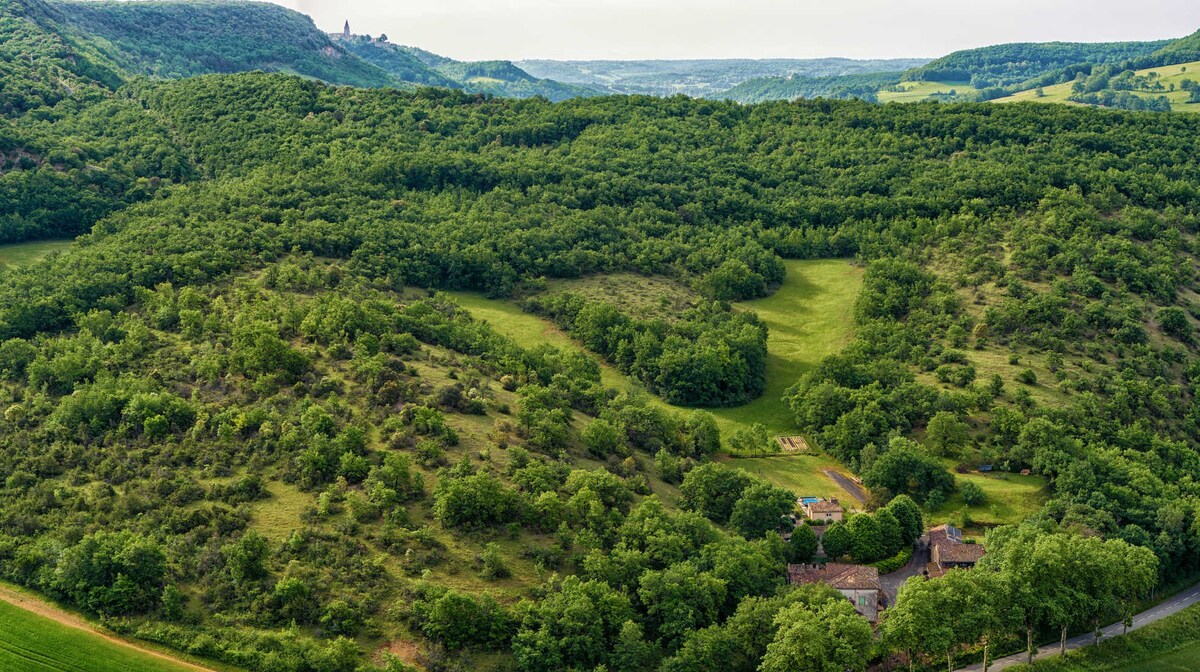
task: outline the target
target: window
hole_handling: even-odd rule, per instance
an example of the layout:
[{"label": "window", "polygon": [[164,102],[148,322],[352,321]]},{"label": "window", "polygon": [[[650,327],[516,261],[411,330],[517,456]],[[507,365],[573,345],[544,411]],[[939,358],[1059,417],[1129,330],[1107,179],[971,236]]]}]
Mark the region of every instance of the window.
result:
[{"label": "window", "polygon": [[866,596],[859,596],[858,601],[858,606],[862,607],[866,607],[867,605],[867,600]]}]

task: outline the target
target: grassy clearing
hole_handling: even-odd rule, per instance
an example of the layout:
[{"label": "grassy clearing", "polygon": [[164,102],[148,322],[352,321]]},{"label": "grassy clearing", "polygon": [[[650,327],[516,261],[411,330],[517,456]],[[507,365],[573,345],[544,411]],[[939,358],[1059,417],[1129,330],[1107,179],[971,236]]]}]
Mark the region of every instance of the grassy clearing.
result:
[{"label": "grassy clearing", "polygon": [[790,490],[799,496],[838,497],[843,504],[854,508],[858,502],[822,471],[829,469],[846,473],[846,469],[830,456],[821,455],[784,455],[755,458],[743,458],[729,459],[724,463],[757,475],[776,485]]},{"label": "grassy clearing", "polygon": [[782,399],[783,393],[825,357],[839,352],[853,337],[853,305],[861,288],[863,269],[842,260],[787,261],[788,274],[784,285],[770,297],[740,304],[739,307],[756,312],[769,328],[766,392],[762,397],[744,406],[714,411],[730,427],[761,423],[774,435],[795,434],[791,413]]},{"label": "grassy clearing", "polygon": [[959,95],[973,93],[977,90],[967,82],[941,82],[923,81],[921,82],[902,82],[899,86],[903,88],[903,92],[887,91],[880,91],[877,95],[879,103],[896,102],[900,103],[919,102],[929,100],[936,95],[949,95],[951,91]]},{"label": "grassy clearing", "polygon": [[[862,269],[842,260],[791,261],[787,262],[788,274],[784,285],[771,297],[738,304],[738,308],[756,312],[768,326],[769,332],[766,392],[758,400],[736,408],[712,409],[725,436],[754,423],[763,423],[774,436],[795,434],[789,409],[782,400],[783,392],[826,356],[836,353],[853,338],[853,317],[851,308],[862,284]],[[583,349],[571,337],[546,321],[522,311],[515,302],[490,299],[476,292],[449,292],[450,296],[476,316],[527,348],[546,343],[556,346]],[[826,457],[792,456],[764,460],[741,460],[736,464],[786,486],[800,488],[813,495],[849,497],[847,493],[820,472],[820,468],[840,468],[837,463]],[[646,279],[633,283],[636,276],[622,275],[558,284],[553,288],[609,295],[624,289],[637,296],[622,298],[623,306],[656,301],[642,289]],[[602,365],[602,380],[606,386],[621,390],[645,389],[638,383],[608,365]],[[670,281],[658,280],[655,284],[669,283],[668,303],[683,299],[685,289]],[[692,410],[671,405],[651,395],[656,403],[683,414]]]},{"label": "grassy clearing", "polygon": [[[1172,111],[1200,113],[1200,103],[1187,103],[1190,94],[1180,88],[1184,79],[1200,80],[1200,61],[1169,66],[1152,68],[1136,71],[1138,75],[1145,75],[1151,72],[1157,72],[1164,87],[1169,87],[1172,83],[1176,85],[1176,92],[1150,92],[1136,91],[1130,92],[1141,97],[1156,97],[1164,95],[1172,102]],[[1072,81],[1042,88],[1042,96],[1038,97],[1036,89],[1019,92],[1013,95],[995,100],[994,102],[1013,102],[1030,101],[1034,102],[1076,104],[1066,100],[1072,93]]]},{"label": "grassy clearing", "polygon": [[273,481],[266,487],[271,497],[251,504],[252,525],[272,542],[282,542],[288,539],[293,531],[302,529],[308,526],[300,518],[305,508],[314,504],[316,500],[312,494],[300,491],[296,486]]},{"label": "grassy clearing", "polygon": [[[853,318],[851,308],[861,286],[863,270],[843,260],[787,261],[788,275],[783,286],[771,297],[738,304],[739,308],[756,312],[768,326],[769,332],[766,392],[758,399],[739,408],[713,409],[724,434],[755,423],[762,423],[775,435],[787,435],[795,432],[790,413],[782,399],[783,392],[823,358],[840,351],[853,337]],[[522,311],[514,302],[489,299],[478,293],[450,292],[451,296],[473,314],[526,347],[548,343],[557,347],[582,348],[571,337],[546,321]],[[603,384],[620,390],[643,389],[641,385],[611,367],[602,366]],[[691,410],[659,402],[680,412]],[[592,284],[598,288],[603,281],[597,280]]]},{"label": "grassy clearing", "polygon": [[0,602],[0,669],[34,672],[181,672],[187,668],[111,642],[98,635],[71,628],[39,615],[31,613],[4,602]]},{"label": "grassy clearing", "polygon": [[959,482],[973,482],[985,492],[985,502],[969,508],[958,493],[954,494],[940,507],[928,515],[931,525],[949,522],[961,524],[965,512],[975,525],[990,526],[1015,523],[1037,512],[1046,500],[1045,480],[1037,475],[1026,476],[1008,473],[980,474],[955,474]]},{"label": "grassy clearing", "polygon": [[33,263],[47,256],[53,252],[61,250],[72,244],[73,241],[56,240],[58,241],[40,241],[7,245],[0,245],[0,268],[8,269],[17,268]]}]

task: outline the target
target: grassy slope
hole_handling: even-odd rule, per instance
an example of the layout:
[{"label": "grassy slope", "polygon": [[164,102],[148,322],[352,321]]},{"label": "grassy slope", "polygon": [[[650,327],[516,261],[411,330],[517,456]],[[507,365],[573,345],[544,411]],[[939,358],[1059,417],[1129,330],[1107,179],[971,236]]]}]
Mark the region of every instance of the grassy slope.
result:
[{"label": "grassy slope", "polygon": [[[1178,112],[1191,112],[1200,113],[1200,104],[1191,104],[1184,102],[1189,98],[1189,93],[1178,88],[1184,78],[1200,81],[1200,61],[1175,65],[1150,68],[1136,72],[1141,76],[1153,71],[1158,73],[1164,86],[1174,83],[1178,89],[1174,92],[1144,92],[1136,91],[1130,92],[1141,97],[1157,97],[1165,94],[1172,102],[1172,110]],[[993,102],[1014,102],[1029,101],[1047,103],[1061,103],[1074,104],[1066,100],[1072,93],[1071,82],[1043,88],[1043,97],[1037,97],[1036,89],[1020,92],[1008,97],[998,99]]]},{"label": "grassy slope", "polygon": [[4,602],[0,602],[0,669],[34,672],[50,671],[119,672],[179,672],[188,668],[114,644],[95,634],[85,632],[59,624],[47,618],[23,610]]},{"label": "grassy slope", "polygon": [[934,94],[947,94],[952,90],[959,94],[974,93],[975,89],[967,82],[923,82],[903,82],[899,85],[906,90],[902,92],[881,91],[877,94],[879,103],[898,102],[919,102],[927,100]]},{"label": "grassy slope", "polygon": [[[713,410],[725,435],[757,421],[766,425],[773,435],[795,434],[786,404],[781,399],[783,392],[825,356],[835,353],[852,338],[853,318],[850,309],[861,285],[862,270],[843,260],[817,260],[813,261],[788,261],[788,276],[783,286],[771,297],[743,303],[739,307],[757,312],[768,326],[770,335],[766,393],[759,399],[741,407]],[[473,314],[526,346],[548,343],[561,347],[581,347],[566,334],[540,318],[523,312],[514,302],[491,300],[477,293],[453,292],[452,296]],[[737,460],[737,465],[799,492],[822,496],[836,496],[851,501],[847,492],[822,473],[823,469],[845,469],[826,455],[786,456]],[[603,378],[605,385],[618,389],[642,389],[641,385],[608,366],[603,366]],[[608,283],[585,281],[581,283],[557,283],[553,289],[582,288],[589,294],[601,294]],[[690,410],[657,401],[665,406],[682,413]],[[613,284],[623,285],[618,275]]]},{"label": "grassy slope", "polygon": [[63,249],[73,241],[37,241],[32,242],[0,246],[0,268],[15,268],[27,265],[40,260],[53,252]]}]

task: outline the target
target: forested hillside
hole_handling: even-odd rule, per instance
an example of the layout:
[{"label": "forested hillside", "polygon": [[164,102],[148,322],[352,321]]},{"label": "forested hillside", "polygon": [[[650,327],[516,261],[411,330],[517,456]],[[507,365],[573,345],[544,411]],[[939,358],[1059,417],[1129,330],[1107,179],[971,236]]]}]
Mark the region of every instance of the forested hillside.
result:
[{"label": "forested hillside", "polygon": [[722,93],[719,98],[746,103],[753,103],[777,100],[789,100],[818,98],[843,99],[856,99],[876,102],[880,89],[900,83],[903,72],[881,72],[877,73],[826,77],[771,77],[748,80]]},{"label": "forested hillside", "polygon": [[[1200,118],[1042,105],[887,105],[831,100],[751,105],[682,98],[503,99],[448,89],[351,88],[273,72],[108,83],[106,60],[4,6],[3,78],[3,233],[10,238],[89,231],[58,254],[0,275],[0,574],[138,637],[249,669],[314,672],[378,669],[667,672],[713,669],[780,672],[824,664],[858,671],[895,653],[942,665],[960,648],[1017,643],[1123,616],[1151,591],[1200,571],[1199,276]],[[1019,524],[988,530],[985,567],[909,584],[877,638],[841,595],[819,586],[784,590],[786,563],[813,559],[812,535],[780,536],[797,494],[712,459],[735,442],[756,442],[754,427],[724,436],[709,408],[738,405],[763,393],[769,328],[739,301],[769,295],[788,279],[784,259],[848,258],[865,267],[849,345],[801,375],[785,396],[796,431],[861,477],[871,496],[825,551],[865,563],[897,557],[947,498],[976,496],[952,468],[1029,472],[1046,483],[1046,506]],[[569,332],[588,353],[517,345],[437,291],[444,288],[512,298]],[[694,297],[686,308],[641,312],[553,282],[618,273],[668,280]],[[600,359],[664,399],[690,408],[677,413],[641,392],[604,389]]]},{"label": "forested hillside", "polygon": [[1167,46],[1171,41],[1151,42],[1097,43],[1022,43],[999,45],[955,52],[906,73],[905,78],[910,81],[952,81],[968,83],[979,89],[1004,87],[1018,84],[1059,71],[1069,66],[1085,64],[1097,65],[1112,64],[1147,56]]},{"label": "forested hillside", "polygon": [[384,86],[395,83],[384,72],[350,55],[330,41],[305,15],[268,3],[234,2],[175,2],[150,0],[138,2],[46,2],[61,29],[94,46],[129,73],[166,78],[176,78],[209,73],[227,73],[260,70],[290,72],[327,81],[358,86]]}]

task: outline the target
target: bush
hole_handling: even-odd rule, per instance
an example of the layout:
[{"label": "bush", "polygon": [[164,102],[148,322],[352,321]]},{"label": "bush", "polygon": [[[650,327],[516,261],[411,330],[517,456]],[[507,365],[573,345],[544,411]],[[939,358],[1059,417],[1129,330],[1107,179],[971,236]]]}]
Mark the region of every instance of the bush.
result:
[{"label": "bush", "polygon": [[969,481],[965,481],[959,488],[960,493],[965,503],[969,506],[977,506],[983,504],[986,499],[985,493],[976,483]]},{"label": "bush", "polygon": [[887,574],[898,570],[906,566],[912,557],[913,549],[910,547],[903,549],[894,556],[874,563],[870,566],[877,568],[880,574]]},{"label": "bush", "polygon": [[1025,369],[1016,376],[1016,379],[1020,382],[1027,385],[1036,385],[1038,381],[1036,373],[1031,369]]}]

